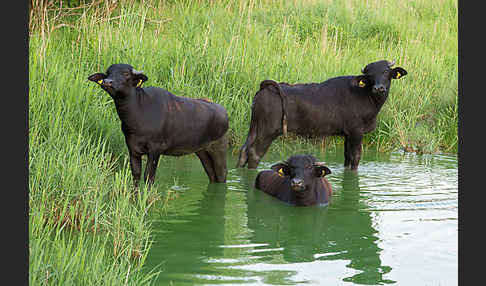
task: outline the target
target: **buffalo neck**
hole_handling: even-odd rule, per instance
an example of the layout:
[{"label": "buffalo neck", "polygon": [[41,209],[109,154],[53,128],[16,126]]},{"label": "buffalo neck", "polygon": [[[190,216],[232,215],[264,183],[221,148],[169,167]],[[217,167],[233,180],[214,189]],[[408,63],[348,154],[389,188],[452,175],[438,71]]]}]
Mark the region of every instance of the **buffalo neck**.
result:
[{"label": "buffalo neck", "polygon": [[368,97],[373,105],[376,109],[376,113],[378,113],[379,112],[386,101],[388,96],[388,91],[387,91],[382,95],[372,93],[374,92],[369,91],[368,93]]},{"label": "buffalo neck", "polygon": [[143,92],[144,92],[142,88],[136,88],[134,87],[122,92],[119,92],[112,97],[114,101],[117,113],[119,117],[122,122],[129,130],[136,128],[137,118],[141,116],[139,109],[139,97],[141,97]]}]

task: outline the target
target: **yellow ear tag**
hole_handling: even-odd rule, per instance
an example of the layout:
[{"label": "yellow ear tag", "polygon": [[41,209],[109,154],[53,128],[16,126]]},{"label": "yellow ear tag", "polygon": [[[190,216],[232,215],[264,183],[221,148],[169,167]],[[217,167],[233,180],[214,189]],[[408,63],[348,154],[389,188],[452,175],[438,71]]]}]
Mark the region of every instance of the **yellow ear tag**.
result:
[{"label": "yellow ear tag", "polygon": [[397,79],[401,77],[401,75],[398,71],[397,74],[395,78]]},{"label": "yellow ear tag", "polygon": [[285,176],[284,175],[283,170],[281,167],[278,172],[281,177]]},{"label": "yellow ear tag", "polygon": [[364,80],[360,80],[358,84],[359,87],[364,87],[365,85],[366,84],[362,81]]},{"label": "yellow ear tag", "polygon": [[97,83],[102,84],[103,80],[99,80],[98,82],[97,80]]},{"label": "yellow ear tag", "polygon": [[140,79],[137,85],[136,86],[136,87],[140,87],[140,85],[141,85],[143,80],[141,79]]},{"label": "yellow ear tag", "polygon": [[321,170],[321,175],[322,177],[326,175],[326,171],[325,170]]}]

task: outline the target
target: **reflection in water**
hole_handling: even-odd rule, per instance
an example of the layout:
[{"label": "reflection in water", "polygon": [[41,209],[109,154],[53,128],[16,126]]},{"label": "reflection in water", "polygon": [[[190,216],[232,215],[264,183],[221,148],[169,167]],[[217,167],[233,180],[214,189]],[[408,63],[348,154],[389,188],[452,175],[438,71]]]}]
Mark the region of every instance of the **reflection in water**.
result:
[{"label": "reflection in water", "polygon": [[[359,178],[354,172],[345,171],[342,178],[342,190],[330,200],[332,208],[346,210],[339,212],[334,212],[326,207],[315,207],[301,208],[289,206],[270,198],[254,198],[262,193],[257,190],[249,190],[248,195],[248,226],[253,232],[251,242],[256,244],[261,243],[267,243],[266,248],[273,249],[281,249],[283,261],[279,261],[277,257],[267,263],[293,263],[319,261],[348,260],[346,267],[358,270],[356,274],[342,280],[362,284],[378,284],[395,282],[383,278],[383,274],[390,272],[390,267],[382,266],[379,256],[380,250],[375,242],[378,238],[374,235],[377,231],[372,227],[372,221],[370,213],[360,201]],[[322,266],[321,275],[326,275],[326,266],[324,262]],[[254,255],[269,256],[265,252]]]},{"label": "reflection in water", "polygon": [[[336,220],[337,224],[336,229],[329,232],[333,233],[336,232],[335,241],[342,241],[341,248],[348,250],[345,257],[351,261],[349,266],[362,272],[350,277],[344,279],[344,281],[352,281],[361,284],[373,284],[390,283],[395,281],[383,279],[383,275],[390,272],[391,268],[388,266],[382,266],[380,259],[380,253],[381,249],[376,245],[377,236],[377,232],[373,227],[371,214],[368,207],[360,198],[359,176],[355,173],[345,170],[342,183],[342,189],[340,194],[335,197],[333,209],[346,209],[346,212],[341,212],[336,215]],[[334,225],[331,218],[329,225]]]},{"label": "reflection in water", "polygon": [[223,249],[219,247],[224,241],[224,231],[225,219],[224,215],[225,197],[227,189],[226,184],[208,184],[207,189],[201,193],[203,197],[189,207],[195,211],[187,213],[168,214],[167,216],[163,215],[162,222],[156,227],[162,231],[159,236],[158,241],[152,245],[151,254],[151,260],[161,262],[163,271],[161,275],[165,281],[176,281],[180,283],[186,282],[191,285],[196,282],[201,282],[192,274],[197,273],[204,275],[217,275],[219,270],[206,267],[208,259],[212,257],[222,257]]},{"label": "reflection in water", "polygon": [[175,175],[185,190],[153,226],[155,231],[154,242],[145,266],[149,270],[162,263],[162,271],[156,285],[294,285],[302,283],[309,285],[379,285],[383,284],[412,285],[423,282],[432,285],[438,281],[443,285],[453,285],[457,278],[454,273],[457,236],[457,159],[440,155],[429,159],[417,156],[389,155],[366,151],[377,158],[363,157],[359,173],[343,170],[341,158],[329,156],[325,159],[333,172],[329,179],[334,191],[328,207],[295,207],[286,204],[254,188],[254,180],[258,172],[285,155],[268,153],[269,157],[258,170],[230,169],[227,184],[208,184],[205,175],[196,158],[187,157],[165,160],[164,172],[157,177],[170,182]]}]

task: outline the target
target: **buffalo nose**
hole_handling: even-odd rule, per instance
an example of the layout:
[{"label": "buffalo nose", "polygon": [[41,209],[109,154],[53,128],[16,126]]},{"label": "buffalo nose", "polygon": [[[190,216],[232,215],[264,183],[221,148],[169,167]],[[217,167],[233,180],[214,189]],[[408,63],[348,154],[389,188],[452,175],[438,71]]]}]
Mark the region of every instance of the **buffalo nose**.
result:
[{"label": "buffalo nose", "polygon": [[303,180],[299,178],[293,178],[291,181],[292,188],[293,187],[299,187],[299,188],[303,186]]},{"label": "buffalo nose", "polygon": [[376,93],[384,93],[385,91],[385,87],[382,85],[377,85],[373,86],[373,91]]},{"label": "buffalo nose", "polygon": [[112,87],[113,80],[111,79],[104,79],[103,81],[103,85],[110,87]]}]

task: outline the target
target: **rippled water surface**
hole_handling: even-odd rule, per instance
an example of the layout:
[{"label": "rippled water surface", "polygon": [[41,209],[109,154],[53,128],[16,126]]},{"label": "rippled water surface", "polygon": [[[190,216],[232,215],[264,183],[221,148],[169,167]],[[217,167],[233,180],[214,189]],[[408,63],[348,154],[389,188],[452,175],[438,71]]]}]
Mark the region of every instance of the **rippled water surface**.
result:
[{"label": "rippled water surface", "polygon": [[253,188],[258,171],[269,168],[273,163],[287,158],[292,154],[267,153],[257,170],[235,169],[236,157],[229,157],[228,184],[208,184],[206,176],[197,158],[191,155],[177,158],[165,157],[159,165],[157,175],[158,185],[176,185],[177,199],[171,202],[166,211],[158,216],[153,226],[155,230],[154,242],[146,264],[148,271],[158,265],[162,270],[156,285],[372,285],[392,284],[399,285],[458,285],[458,182],[457,159],[456,155],[419,155],[397,152],[384,154],[368,150],[364,151],[357,174],[343,169],[343,150],[334,150],[312,154],[324,161],[333,173],[327,177],[333,187],[333,195],[327,207],[291,207]]}]

